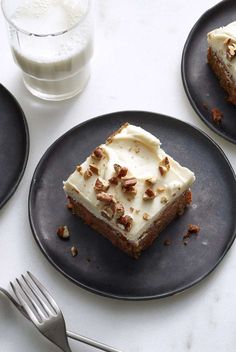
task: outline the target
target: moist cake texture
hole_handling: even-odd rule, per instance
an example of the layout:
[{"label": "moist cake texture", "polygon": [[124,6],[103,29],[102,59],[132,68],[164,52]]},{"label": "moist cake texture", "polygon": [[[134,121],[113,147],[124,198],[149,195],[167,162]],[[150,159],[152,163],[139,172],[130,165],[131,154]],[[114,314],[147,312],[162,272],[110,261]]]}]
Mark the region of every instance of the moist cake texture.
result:
[{"label": "moist cake texture", "polygon": [[109,239],[115,245],[133,257],[137,257],[143,249],[147,248],[164,228],[191,202],[191,193],[189,189],[195,178],[193,172],[182,166],[171,157],[161,148],[159,139],[143,129],[126,123],[103,144],[96,148],[81,165],[77,166],[75,170],[64,183],[64,189],[74,213],[80,216],[92,227]]},{"label": "moist cake texture", "polygon": [[236,45],[236,21],[227,25],[227,26],[218,28],[208,33],[207,38],[209,47],[208,50],[208,61],[213,71],[219,80],[221,86],[225,89],[228,94],[228,100],[232,103],[236,105]]}]

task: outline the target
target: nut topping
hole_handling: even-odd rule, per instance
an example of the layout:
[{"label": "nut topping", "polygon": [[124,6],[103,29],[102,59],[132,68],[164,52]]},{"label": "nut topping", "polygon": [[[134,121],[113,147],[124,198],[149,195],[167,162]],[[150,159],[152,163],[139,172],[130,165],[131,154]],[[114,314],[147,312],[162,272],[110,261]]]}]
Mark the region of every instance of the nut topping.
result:
[{"label": "nut topping", "polygon": [[157,190],[158,193],[163,193],[165,190],[165,188],[163,187],[158,187]]},{"label": "nut topping", "polygon": [[97,147],[93,152],[91,155],[92,158],[96,160],[101,160],[103,156],[103,149],[101,147]]},{"label": "nut topping", "polygon": [[164,204],[168,202],[168,200],[166,196],[162,196],[164,197],[161,197],[161,203]]},{"label": "nut topping", "polygon": [[126,189],[132,187],[136,185],[137,181],[138,180],[134,177],[130,178],[124,179],[121,181],[122,188]]},{"label": "nut topping", "polygon": [[149,214],[145,213],[143,214],[143,218],[145,221],[149,220],[150,217]]},{"label": "nut topping", "polygon": [[161,161],[159,165],[159,170],[161,174],[161,176],[163,176],[169,171],[170,167],[170,165],[168,157],[166,157],[162,160]]},{"label": "nut topping", "polygon": [[89,167],[92,172],[93,173],[97,175],[99,175],[99,171],[98,167],[94,164],[89,164]]},{"label": "nut topping", "polygon": [[104,206],[104,207],[101,211],[101,215],[107,219],[108,220],[112,220],[112,217],[113,219],[115,213],[115,209],[114,204],[110,204],[112,205],[108,205]]},{"label": "nut topping", "polygon": [[152,185],[156,183],[157,179],[156,177],[152,177],[150,178],[145,180],[145,181],[148,185]]},{"label": "nut topping", "polygon": [[156,197],[156,193],[154,192],[153,191],[151,188],[148,188],[145,192],[143,196],[143,200],[150,200],[155,198]]},{"label": "nut topping", "polygon": [[76,168],[77,171],[82,175],[83,175],[82,169],[81,165],[78,165]]},{"label": "nut topping", "polygon": [[107,181],[103,180],[102,180],[99,178],[97,178],[95,182],[94,188],[96,192],[106,192],[109,188],[109,183]]},{"label": "nut topping", "polygon": [[111,177],[109,180],[108,180],[110,184],[115,185],[119,184],[118,183],[118,177],[116,176]]},{"label": "nut topping", "polygon": [[101,192],[97,194],[97,200],[101,201],[105,203],[116,203],[116,201],[114,197],[113,196],[113,195],[105,193],[106,192]]},{"label": "nut topping", "polygon": [[62,239],[68,239],[70,236],[70,234],[67,226],[65,224],[64,226],[60,226],[57,230],[57,234],[59,238],[60,237]]},{"label": "nut topping", "polygon": [[123,227],[125,231],[129,232],[131,229],[133,224],[133,220],[131,216],[127,215],[123,215],[125,216],[122,216],[117,220],[118,224],[122,225],[122,227]]},{"label": "nut topping", "polygon": [[92,175],[92,171],[88,169],[88,171],[87,169],[84,173],[84,178],[85,180],[89,179]]},{"label": "nut topping", "polygon": [[231,61],[232,61],[236,54],[236,43],[235,43],[230,39],[232,38],[230,38],[225,41],[225,43],[227,48],[226,51],[226,55],[228,60]]},{"label": "nut topping", "polygon": [[116,176],[119,178],[125,177],[127,175],[128,169],[125,167],[123,167],[118,164],[114,164],[114,168],[116,173]]},{"label": "nut topping", "polygon": [[116,217],[120,217],[124,215],[124,209],[123,205],[119,202],[117,202],[115,206],[115,213]]}]

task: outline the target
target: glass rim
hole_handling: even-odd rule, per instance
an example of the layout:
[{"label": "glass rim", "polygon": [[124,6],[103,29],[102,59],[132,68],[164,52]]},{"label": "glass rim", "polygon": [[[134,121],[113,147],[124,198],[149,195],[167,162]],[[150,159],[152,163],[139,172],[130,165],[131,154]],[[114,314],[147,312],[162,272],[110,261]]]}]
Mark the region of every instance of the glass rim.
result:
[{"label": "glass rim", "polygon": [[1,0],[1,8],[5,19],[8,23],[9,24],[18,31],[24,34],[29,36],[42,37],[50,37],[50,36],[54,37],[62,35],[71,31],[77,27],[84,21],[88,14],[91,6],[91,1],[93,0],[87,0],[88,4],[87,9],[85,13],[81,19],[76,23],[72,26],[65,30],[59,31],[60,32],[50,33],[40,34],[28,31],[23,29],[18,26],[10,19],[5,10],[4,5],[7,0]]}]

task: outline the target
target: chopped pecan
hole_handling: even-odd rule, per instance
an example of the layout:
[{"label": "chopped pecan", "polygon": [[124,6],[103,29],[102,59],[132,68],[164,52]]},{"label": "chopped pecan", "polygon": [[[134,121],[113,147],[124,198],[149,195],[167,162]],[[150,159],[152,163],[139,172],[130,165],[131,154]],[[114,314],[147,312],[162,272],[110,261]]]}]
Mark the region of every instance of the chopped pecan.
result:
[{"label": "chopped pecan", "polygon": [[124,215],[124,209],[123,205],[119,202],[116,202],[115,207],[115,213],[116,217],[120,217]]},{"label": "chopped pecan", "polygon": [[101,147],[97,147],[93,152],[91,155],[92,158],[96,160],[101,160],[103,156],[103,149]]},{"label": "chopped pecan", "polygon": [[125,177],[127,175],[128,169],[125,167],[123,167],[118,164],[114,164],[114,168],[116,173],[116,176],[119,178]]},{"label": "chopped pecan", "polygon": [[162,176],[163,176],[169,171],[170,167],[170,165],[168,157],[165,157],[159,164],[159,170]]},{"label": "chopped pecan", "polygon": [[234,60],[233,59],[236,55],[236,43],[232,41],[232,39],[231,38],[227,39],[224,43],[226,44],[226,55],[228,60],[230,61]]},{"label": "chopped pecan", "polygon": [[123,215],[125,216],[122,216],[117,220],[118,224],[122,225],[122,227],[123,227],[125,231],[129,232],[131,230],[133,223],[133,219],[132,217],[128,215]]},{"label": "chopped pecan", "polygon": [[122,187],[122,189],[125,188],[123,189],[127,189],[135,186],[137,182],[137,179],[134,177],[130,178],[122,179],[121,183]]},{"label": "chopped pecan", "polygon": [[146,222],[150,217],[148,213],[145,213],[143,214],[143,218]]},{"label": "chopped pecan", "polygon": [[103,202],[106,203],[116,203],[116,201],[113,195],[105,193],[106,192],[101,192],[97,194],[97,198],[98,200]]},{"label": "chopped pecan", "polygon": [[81,174],[82,173],[82,169],[81,165],[78,165],[76,168],[77,171]]},{"label": "chopped pecan", "polygon": [[156,183],[157,179],[156,177],[152,177],[150,178],[145,180],[145,181],[148,185],[152,185]]},{"label": "chopped pecan", "polygon": [[115,207],[113,203],[105,206],[104,207],[101,211],[101,215],[107,219],[108,220],[112,220],[113,216],[114,218],[115,212]]},{"label": "chopped pecan", "polygon": [[163,193],[165,190],[165,188],[163,187],[158,187],[157,190],[158,193]]},{"label": "chopped pecan", "polygon": [[119,180],[118,181],[118,177],[116,176],[111,177],[109,180],[108,180],[110,184],[115,185],[117,185]]},{"label": "chopped pecan", "polygon": [[143,200],[150,200],[155,198],[156,197],[156,193],[150,188],[148,188],[145,192],[143,196]]},{"label": "chopped pecan", "polygon": [[93,174],[91,170],[89,170],[89,169],[85,171],[84,174],[84,179],[86,180],[90,178]]},{"label": "chopped pecan", "polygon": [[161,197],[161,203],[164,204],[168,202],[168,200],[166,196],[162,196],[164,197]]},{"label": "chopped pecan", "polygon": [[99,178],[97,178],[95,182],[94,188],[96,192],[107,192],[107,191],[109,188],[109,183],[107,181],[103,180],[102,180]]},{"label": "chopped pecan", "polygon": [[98,167],[94,164],[89,164],[89,167],[92,172],[93,173],[97,175],[99,175],[99,171]]},{"label": "chopped pecan", "polygon": [[62,239],[68,239],[70,236],[70,234],[67,226],[65,224],[64,226],[60,226],[57,230],[57,235]]}]

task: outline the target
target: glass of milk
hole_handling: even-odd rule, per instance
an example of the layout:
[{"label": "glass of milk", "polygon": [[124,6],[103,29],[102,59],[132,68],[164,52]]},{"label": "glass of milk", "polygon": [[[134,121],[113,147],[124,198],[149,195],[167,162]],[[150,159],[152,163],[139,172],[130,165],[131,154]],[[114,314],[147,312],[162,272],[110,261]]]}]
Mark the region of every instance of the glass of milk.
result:
[{"label": "glass of milk", "polygon": [[23,81],[28,90],[34,95],[40,98],[48,100],[62,100],[70,98],[81,92],[85,87],[88,81],[90,74],[90,61],[93,51],[93,29],[91,17],[91,0],[2,0],[2,9],[7,22],[9,33],[11,47],[14,59],[21,69],[23,73]]}]

